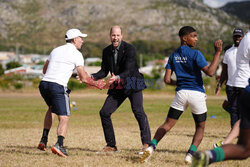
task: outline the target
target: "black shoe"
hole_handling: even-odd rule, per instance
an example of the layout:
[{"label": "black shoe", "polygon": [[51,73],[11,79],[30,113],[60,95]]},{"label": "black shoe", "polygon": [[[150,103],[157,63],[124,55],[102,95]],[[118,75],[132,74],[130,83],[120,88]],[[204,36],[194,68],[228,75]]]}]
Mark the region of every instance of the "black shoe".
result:
[{"label": "black shoe", "polygon": [[41,151],[46,151],[47,143],[47,141],[41,139],[41,140],[37,148],[38,149],[43,150]]},{"label": "black shoe", "polygon": [[52,153],[53,153],[66,158],[68,155],[65,148],[63,146],[59,146],[59,143],[56,143],[51,149]]}]

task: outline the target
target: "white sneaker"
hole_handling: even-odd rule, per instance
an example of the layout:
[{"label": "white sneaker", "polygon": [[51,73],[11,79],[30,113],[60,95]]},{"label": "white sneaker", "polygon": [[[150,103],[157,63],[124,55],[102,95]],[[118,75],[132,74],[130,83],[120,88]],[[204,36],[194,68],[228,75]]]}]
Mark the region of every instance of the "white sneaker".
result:
[{"label": "white sneaker", "polygon": [[184,161],[186,162],[184,163],[191,164],[192,162],[193,157],[192,154],[188,153],[187,153]]},{"label": "white sneaker", "polygon": [[139,153],[140,156],[143,155],[143,154],[148,147],[150,145],[146,144],[143,144],[142,148]]},{"label": "white sneaker", "polygon": [[152,155],[154,150],[152,146],[149,146],[142,155],[140,159],[140,163],[143,163],[148,161]]}]

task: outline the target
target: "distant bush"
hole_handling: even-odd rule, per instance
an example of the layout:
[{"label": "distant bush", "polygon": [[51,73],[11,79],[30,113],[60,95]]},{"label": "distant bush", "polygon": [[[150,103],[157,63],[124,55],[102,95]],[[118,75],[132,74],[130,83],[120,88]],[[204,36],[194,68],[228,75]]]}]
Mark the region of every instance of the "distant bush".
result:
[{"label": "distant bush", "polygon": [[35,64],[37,65],[44,65],[46,63],[44,61],[40,61]]},{"label": "distant bush", "polygon": [[14,83],[13,85],[15,89],[19,89],[23,88],[23,84],[20,82],[16,82],[18,83]]},{"label": "distant bush", "polygon": [[1,79],[0,80],[0,88],[5,89],[9,89],[10,88],[9,84],[10,83],[5,80]]},{"label": "distant bush", "polygon": [[5,80],[10,82],[13,83],[17,81],[21,81],[25,79],[24,78],[22,75],[11,75],[13,76],[9,76],[5,77]]},{"label": "distant bush", "polygon": [[68,83],[68,88],[72,90],[82,89],[86,88],[86,84],[85,83],[81,83],[77,80],[73,78],[71,78]]},{"label": "distant bush", "polygon": [[101,62],[99,61],[95,62],[93,62],[88,64],[88,66],[101,66]]},{"label": "distant bush", "polygon": [[33,78],[32,81],[33,87],[38,88],[39,84],[41,80],[40,78]]},{"label": "distant bush", "polygon": [[18,62],[13,61],[11,62],[10,62],[6,64],[6,68],[7,70],[19,67],[23,66]]},{"label": "distant bush", "polygon": [[208,86],[211,82],[211,78],[207,77],[203,77],[204,86]]}]

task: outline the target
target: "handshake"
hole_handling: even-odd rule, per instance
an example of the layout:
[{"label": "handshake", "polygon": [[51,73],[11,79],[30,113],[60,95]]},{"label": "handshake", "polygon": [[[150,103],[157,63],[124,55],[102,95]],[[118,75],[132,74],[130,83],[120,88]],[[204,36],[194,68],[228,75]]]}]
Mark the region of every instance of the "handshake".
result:
[{"label": "handshake", "polygon": [[106,88],[110,88],[108,87],[115,82],[119,82],[120,81],[120,77],[119,76],[115,76],[112,72],[112,77],[107,80],[102,79],[96,80],[92,77],[90,76],[85,79],[80,79],[80,77],[78,76],[76,76],[76,79],[80,81],[80,83],[85,83],[89,85],[93,86],[101,90]]}]

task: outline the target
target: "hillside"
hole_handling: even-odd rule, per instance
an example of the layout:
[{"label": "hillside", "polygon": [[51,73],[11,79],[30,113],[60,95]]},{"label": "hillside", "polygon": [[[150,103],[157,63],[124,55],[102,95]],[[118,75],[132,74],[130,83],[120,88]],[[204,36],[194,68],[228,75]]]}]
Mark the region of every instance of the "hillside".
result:
[{"label": "hillside", "polygon": [[78,28],[89,35],[85,40],[89,42],[100,43],[104,44],[109,42],[108,36],[110,25],[120,24],[124,29],[124,39],[128,41],[138,40],[139,39],[143,40],[176,41],[178,39],[177,34],[180,27],[184,25],[193,25],[198,31],[200,41],[204,43],[219,38],[227,40],[231,40],[231,34],[234,26],[242,27],[246,27],[244,23],[240,21],[236,18],[219,9],[213,9],[203,4],[201,0],[125,0],[68,0],[0,0],[0,49],[5,49],[11,46],[17,46],[28,49],[35,52],[41,50],[47,51],[60,44],[64,43],[64,35],[66,30],[73,27]]},{"label": "hillside", "polygon": [[241,2],[234,2],[228,3],[224,6],[220,8],[222,10],[228,13],[236,16],[243,21],[247,23],[249,20],[250,22],[250,1],[243,1]]}]

